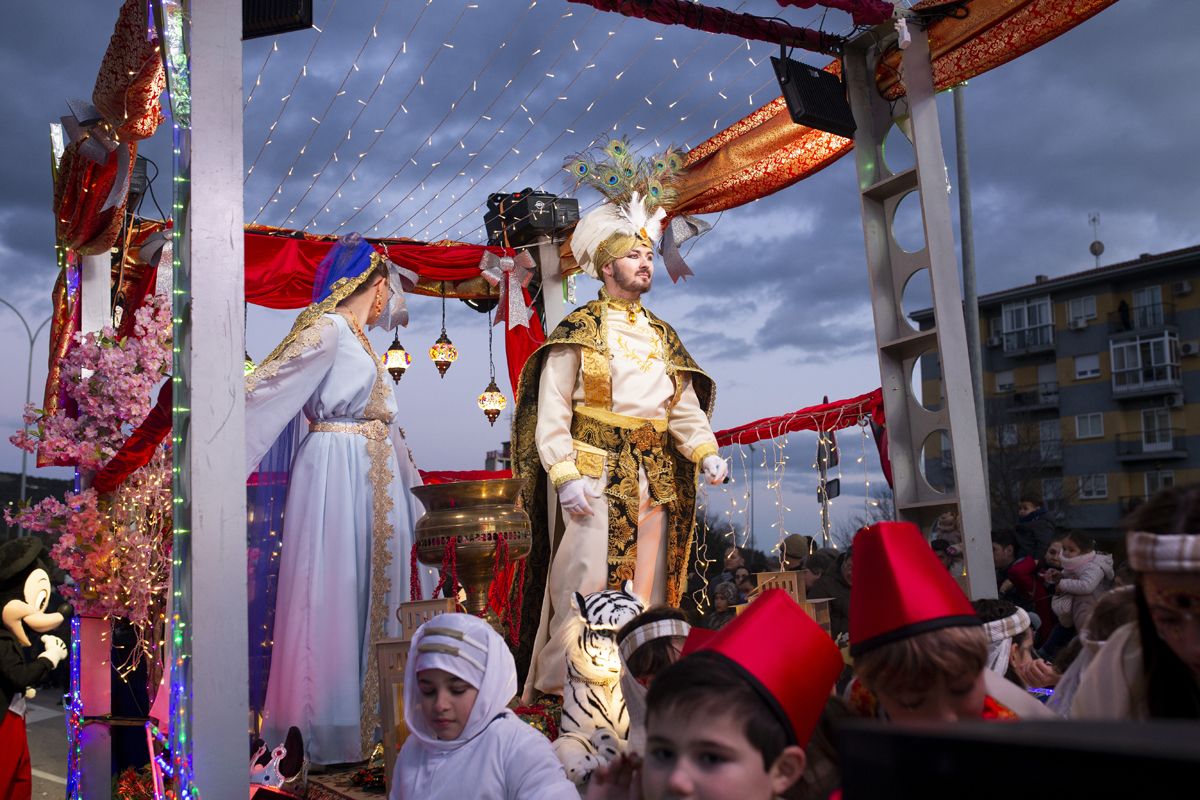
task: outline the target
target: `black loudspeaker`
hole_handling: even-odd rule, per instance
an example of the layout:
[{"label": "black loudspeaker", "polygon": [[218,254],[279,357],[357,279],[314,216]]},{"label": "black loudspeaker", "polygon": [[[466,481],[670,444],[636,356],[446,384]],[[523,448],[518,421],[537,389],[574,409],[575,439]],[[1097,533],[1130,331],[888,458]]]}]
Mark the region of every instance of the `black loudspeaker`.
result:
[{"label": "black loudspeaker", "polygon": [[853,138],[856,127],[842,81],[833,74],[788,58],[772,57],[771,61],[793,122],[848,138]]},{"label": "black loudspeaker", "polygon": [[489,245],[500,246],[504,244],[506,233],[509,246],[518,246],[532,243],[538,235],[564,229],[577,223],[579,219],[579,209],[578,200],[571,198],[560,198],[546,192],[536,192],[529,188],[515,193],[498,193],[488,196],[485,224]]},{"label": "black loudspeaker", "polygon": [[313,0],[242,0],[243,22],[243,40],[265,37],[310,28],[313,24]]}]

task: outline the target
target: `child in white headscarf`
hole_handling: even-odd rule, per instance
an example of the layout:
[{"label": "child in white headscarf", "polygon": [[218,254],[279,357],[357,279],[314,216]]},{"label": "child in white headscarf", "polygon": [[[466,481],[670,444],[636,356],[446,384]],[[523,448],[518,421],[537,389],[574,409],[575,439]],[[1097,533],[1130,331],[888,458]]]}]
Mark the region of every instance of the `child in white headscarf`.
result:
[{"label": "child in white headscarf", "polygon": [[397,758],[389,800],[431,800],[470,797],[482,800],[578,800],[579,792],[567,778],[548,740],[506,708],[518,689],[514,660],[502,638],[484,621],[471,615],[455,613],[437,616],[419,628],[413,638],[404,678],[404,714],[410,733]]}]

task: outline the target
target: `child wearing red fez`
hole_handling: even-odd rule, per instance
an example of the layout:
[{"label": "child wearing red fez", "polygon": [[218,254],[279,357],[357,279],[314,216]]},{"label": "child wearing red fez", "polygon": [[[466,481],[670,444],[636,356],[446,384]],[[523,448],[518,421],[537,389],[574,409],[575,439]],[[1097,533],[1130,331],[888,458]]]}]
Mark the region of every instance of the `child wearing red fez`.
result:
[{"label": "child wearing red fez", "polygon": [[850,641],[856,679],[849,687],[848,701],[856,713],[899,721],[1040,718],[1053,716],[1036,699],[988,668],[988,638],[970,602],[933,553],[914,524],[884,521],[859,532],[854,539],[855,574],[850,603]]},{"label": "child wearing red fez", "polygon": [[718,632],[693,629],[684,646],[683,657],[657,676],[648,689],[646,751],[640,770],[628,760],[596,775],[586,797],[590,800],[689,798],[696,800],[770,800],[784,794],[800,780],[806,767],[806,747],[843,665],[838,648],[823,630],[782,590],[766,590],[740,615]]}]

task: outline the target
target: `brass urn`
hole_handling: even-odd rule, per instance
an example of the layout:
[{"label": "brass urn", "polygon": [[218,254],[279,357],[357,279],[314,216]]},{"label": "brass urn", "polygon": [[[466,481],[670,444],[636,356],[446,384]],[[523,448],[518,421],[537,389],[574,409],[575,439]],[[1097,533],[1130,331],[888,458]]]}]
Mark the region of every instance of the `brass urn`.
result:
[{"label": "brass urn", "polygon": [[515,562],[528,556],[531,544],[530,521],[525,511],[515,505],[525,479],[493,479],[418,486],[410,489],[427,509],[414,525],[418,561],[441,570],[449,541],[453,540],[458,579],[466,590],[466,611],[481,617],[486,615],[489,589],[493,579],[498,539],[506,539],[510,562]]}]

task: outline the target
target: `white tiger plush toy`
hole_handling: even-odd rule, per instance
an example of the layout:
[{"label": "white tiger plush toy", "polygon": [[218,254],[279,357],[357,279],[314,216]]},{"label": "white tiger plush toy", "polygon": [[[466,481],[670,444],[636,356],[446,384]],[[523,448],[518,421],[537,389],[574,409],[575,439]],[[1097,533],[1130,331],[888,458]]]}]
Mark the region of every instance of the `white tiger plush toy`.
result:
[{"label": "white tiger plush toy", "polygon": [[567,675],[564,691],[560,735],[554,743],[554,748],[569,778],[580,786],[586,783],[594,770],[612,760],[623,751],[628,734],[629,720],[620,684],[621,663],[616,638],[618,630],[644,610],[643,604],[633,593],[631,581],[620,590],[604,590],[584,597],[576,592],[571,605],[577,613],[562,629],[567,659]]}]

